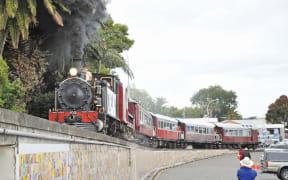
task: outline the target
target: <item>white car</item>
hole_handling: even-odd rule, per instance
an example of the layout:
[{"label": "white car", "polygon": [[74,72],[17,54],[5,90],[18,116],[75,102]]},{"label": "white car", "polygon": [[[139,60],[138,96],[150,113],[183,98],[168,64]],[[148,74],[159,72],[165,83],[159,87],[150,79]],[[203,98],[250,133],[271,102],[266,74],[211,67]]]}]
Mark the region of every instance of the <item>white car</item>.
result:
[{"label": "white car", "polygon": [[272,146],[264,150],[264,155],[261,157],[264,159],[261,159],[261,169],[262,173],[272,173],[277,174],[278,178],[282,180],[288,180],[288,145],[272,145]]}]

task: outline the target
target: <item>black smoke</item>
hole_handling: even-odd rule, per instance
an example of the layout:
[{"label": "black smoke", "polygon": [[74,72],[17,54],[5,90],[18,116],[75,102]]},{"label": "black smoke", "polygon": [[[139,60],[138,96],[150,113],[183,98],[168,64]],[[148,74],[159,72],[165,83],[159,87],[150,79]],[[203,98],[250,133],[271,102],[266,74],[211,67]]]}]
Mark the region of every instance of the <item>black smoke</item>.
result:
[{"label": "black smoke", "polygon": [[80,69],[82,65],[82,61],[81,61],[85,44],[87,44],[89,38],[95,31],[99,29],[101,23],[108,19],[108,14],[106,10],[106,5],[107,1],[101,0],[57,0],[63,4],[72,12],[70,14],[60,9],[62,8],[57,6],[57,10],[63,19],[63,26],[57,24],[50,14],[48,12],[41,1],[38,1],[37,11],[37,18],[39,22],[38,28],[42,33],[43,38],[41,40],[40,44],[43,49],[49,51],[51,55],[49,57],[49,66],[48,68],[50,72],[57,71],[65,71],[72,66],[76,66]]}]

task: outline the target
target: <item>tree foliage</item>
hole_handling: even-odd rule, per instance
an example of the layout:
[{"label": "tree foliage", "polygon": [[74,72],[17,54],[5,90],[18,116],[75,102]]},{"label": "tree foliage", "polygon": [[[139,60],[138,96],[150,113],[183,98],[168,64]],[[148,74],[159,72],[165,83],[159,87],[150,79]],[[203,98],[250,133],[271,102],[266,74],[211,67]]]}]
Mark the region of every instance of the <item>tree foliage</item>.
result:
[{"label": "tree foliage", "polygon": [[275,102],[270,105],[269,104],[268,110],[266,114],[266,120],[271,123],[277,123],[279,124],[285,122],[287,123],[288,115],[288,99],[286,95],[283,95],[278,98]]},{"label": "tree foliage", "polygon": [[134,88],[131,88],[130,91],[131,98],[135,100],[139,103],[145,108],[149,111],[171,117],[181,117],[185,116],[185,118],[202,118],[205,113],[203,110],[197,107],[191,107],[179,108],[175,106],[169,106],[165,104],[167,104],[167,100],[163,97],[158,97],[154,98],[150,96],[150,95],[146,90]]},{"label": "tree foliage", "polygon": [[9,82],[8,77],[8,67],[6,63],[0,55],[0,107],[20,112],[24,112],[25,110],[25,103],[17,101],[19,100],[19,98],[23,97],[25,93],[25,89],[21,86],[21,83],[19,79],[16,80],[12,82]]},{"label": "tree foliage", "polygon": [[34,96],[32,100],[28,105],[29,114],[39,117],[48,119],[49,111],[54,105],[54,94],[53,92],[49,92],[47,93],[41,94],[38,96]]},{"label": "tree foliage", "polygon": [[[20,36],[25,40],[27,40],[29,35],[29,27],[33,24],[38,24],[36,17],[37,13],[37,0],[1,0],[0,3],[0,55],[2,53],[7,36],[8,35],[10,36],[14,48],[17,48],[18,46]],[[69,13],[69,11],[63,4],[56,0],[42,0],[44,5],[49,13],[53,18],[58,25],[63,26],[63,22],[62,18],[55,8],[58,6],[63,10]]]},{"label": "tree foliage", "polygon": [[133,74],[127,63],[121,53],[130,49],[135,41],[128,38],[128,26],[121,24],[114,24],[114,22],[111,18],[102,25],[101,29],[92,36],[89,41],[85,48],[84,60],[91,71],[98,72],[110,73],[110,69],[117,68],[122,68],[124,72],[128,74],[131,77],[133,77]]},{"label": "tree foliage", "polygon": [[156,113],[153,108],[154,108],[154,101],[153,99],[146,90],[142,89],[132,88],[130,90],[130,94],[131,98],[135,100],[142,106],[149,111],[154,112]]},{"label": "tree foliage", "polygon": [[200,108],[202,112],[206,112],[207,107],[209,104],[209,113],[210,117],[217,117],[220,121],[226,119],[231,119],[233,114],[233,118],[237,117],[241,118],[241,117],[237,112],[236,110],[237,106],[237,96],[235,92],[230,90],[231,91],[224,90],[221,86],[217,85],[214,86],[210,86],[209,88],[200,89],[197,93],[192,96],[190,100],[193,106]]}]

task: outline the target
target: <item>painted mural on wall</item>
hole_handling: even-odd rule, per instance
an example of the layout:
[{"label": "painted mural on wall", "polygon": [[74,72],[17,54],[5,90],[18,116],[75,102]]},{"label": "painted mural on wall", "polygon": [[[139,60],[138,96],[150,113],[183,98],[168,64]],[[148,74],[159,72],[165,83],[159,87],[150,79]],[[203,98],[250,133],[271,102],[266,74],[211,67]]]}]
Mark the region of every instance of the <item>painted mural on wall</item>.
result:
[{"label": "painted mural on wall", "polygon": [[65,152],[53,152],[49,153],[19,154],[19,180],[53,180],[59,180],[66,179],[67,175],[67,153]]},{"label": "painted mural on wall", "polygon": [[100,146],[85,144],[71,144],[69,148],[69,162],[68,164],[70,172],[69,173],[69,180],[77,180],[81,179],[86,180],[102,179],[103,180],[107,179],[112,180],[125,180],[129,179],[130,173],[127,173],[131,168],[129,164],[129,150],[116,147],[106,146]]},{"label": "painted mural on wall", "polygon": [[65,179],[74,180],[90,180],[99,179],[103,180],[107,179],[112,180],[122,180],[131,179],[130,174],[131,169],[130,154],[129,150],[121,148],[103,145],[83,144],[52,144],[48,145],[34,144],[32,145],[25,144],[19,147],[20,150],[18,158],[19,168],[19,180],[67,180]]}]

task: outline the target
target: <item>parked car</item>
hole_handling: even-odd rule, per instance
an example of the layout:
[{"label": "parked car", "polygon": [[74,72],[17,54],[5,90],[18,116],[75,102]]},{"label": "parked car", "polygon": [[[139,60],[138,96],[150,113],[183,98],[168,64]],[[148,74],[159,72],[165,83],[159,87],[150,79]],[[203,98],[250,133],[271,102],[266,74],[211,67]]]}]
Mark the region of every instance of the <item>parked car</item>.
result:
[{"label": "parked car", "polygon": [[264,154],[261,160],[261,169],[262,173],[272,173],[277,174],[278,178],[282,180],[288,180],[288,150],[287,145],[274,145],[264,150]]}]

